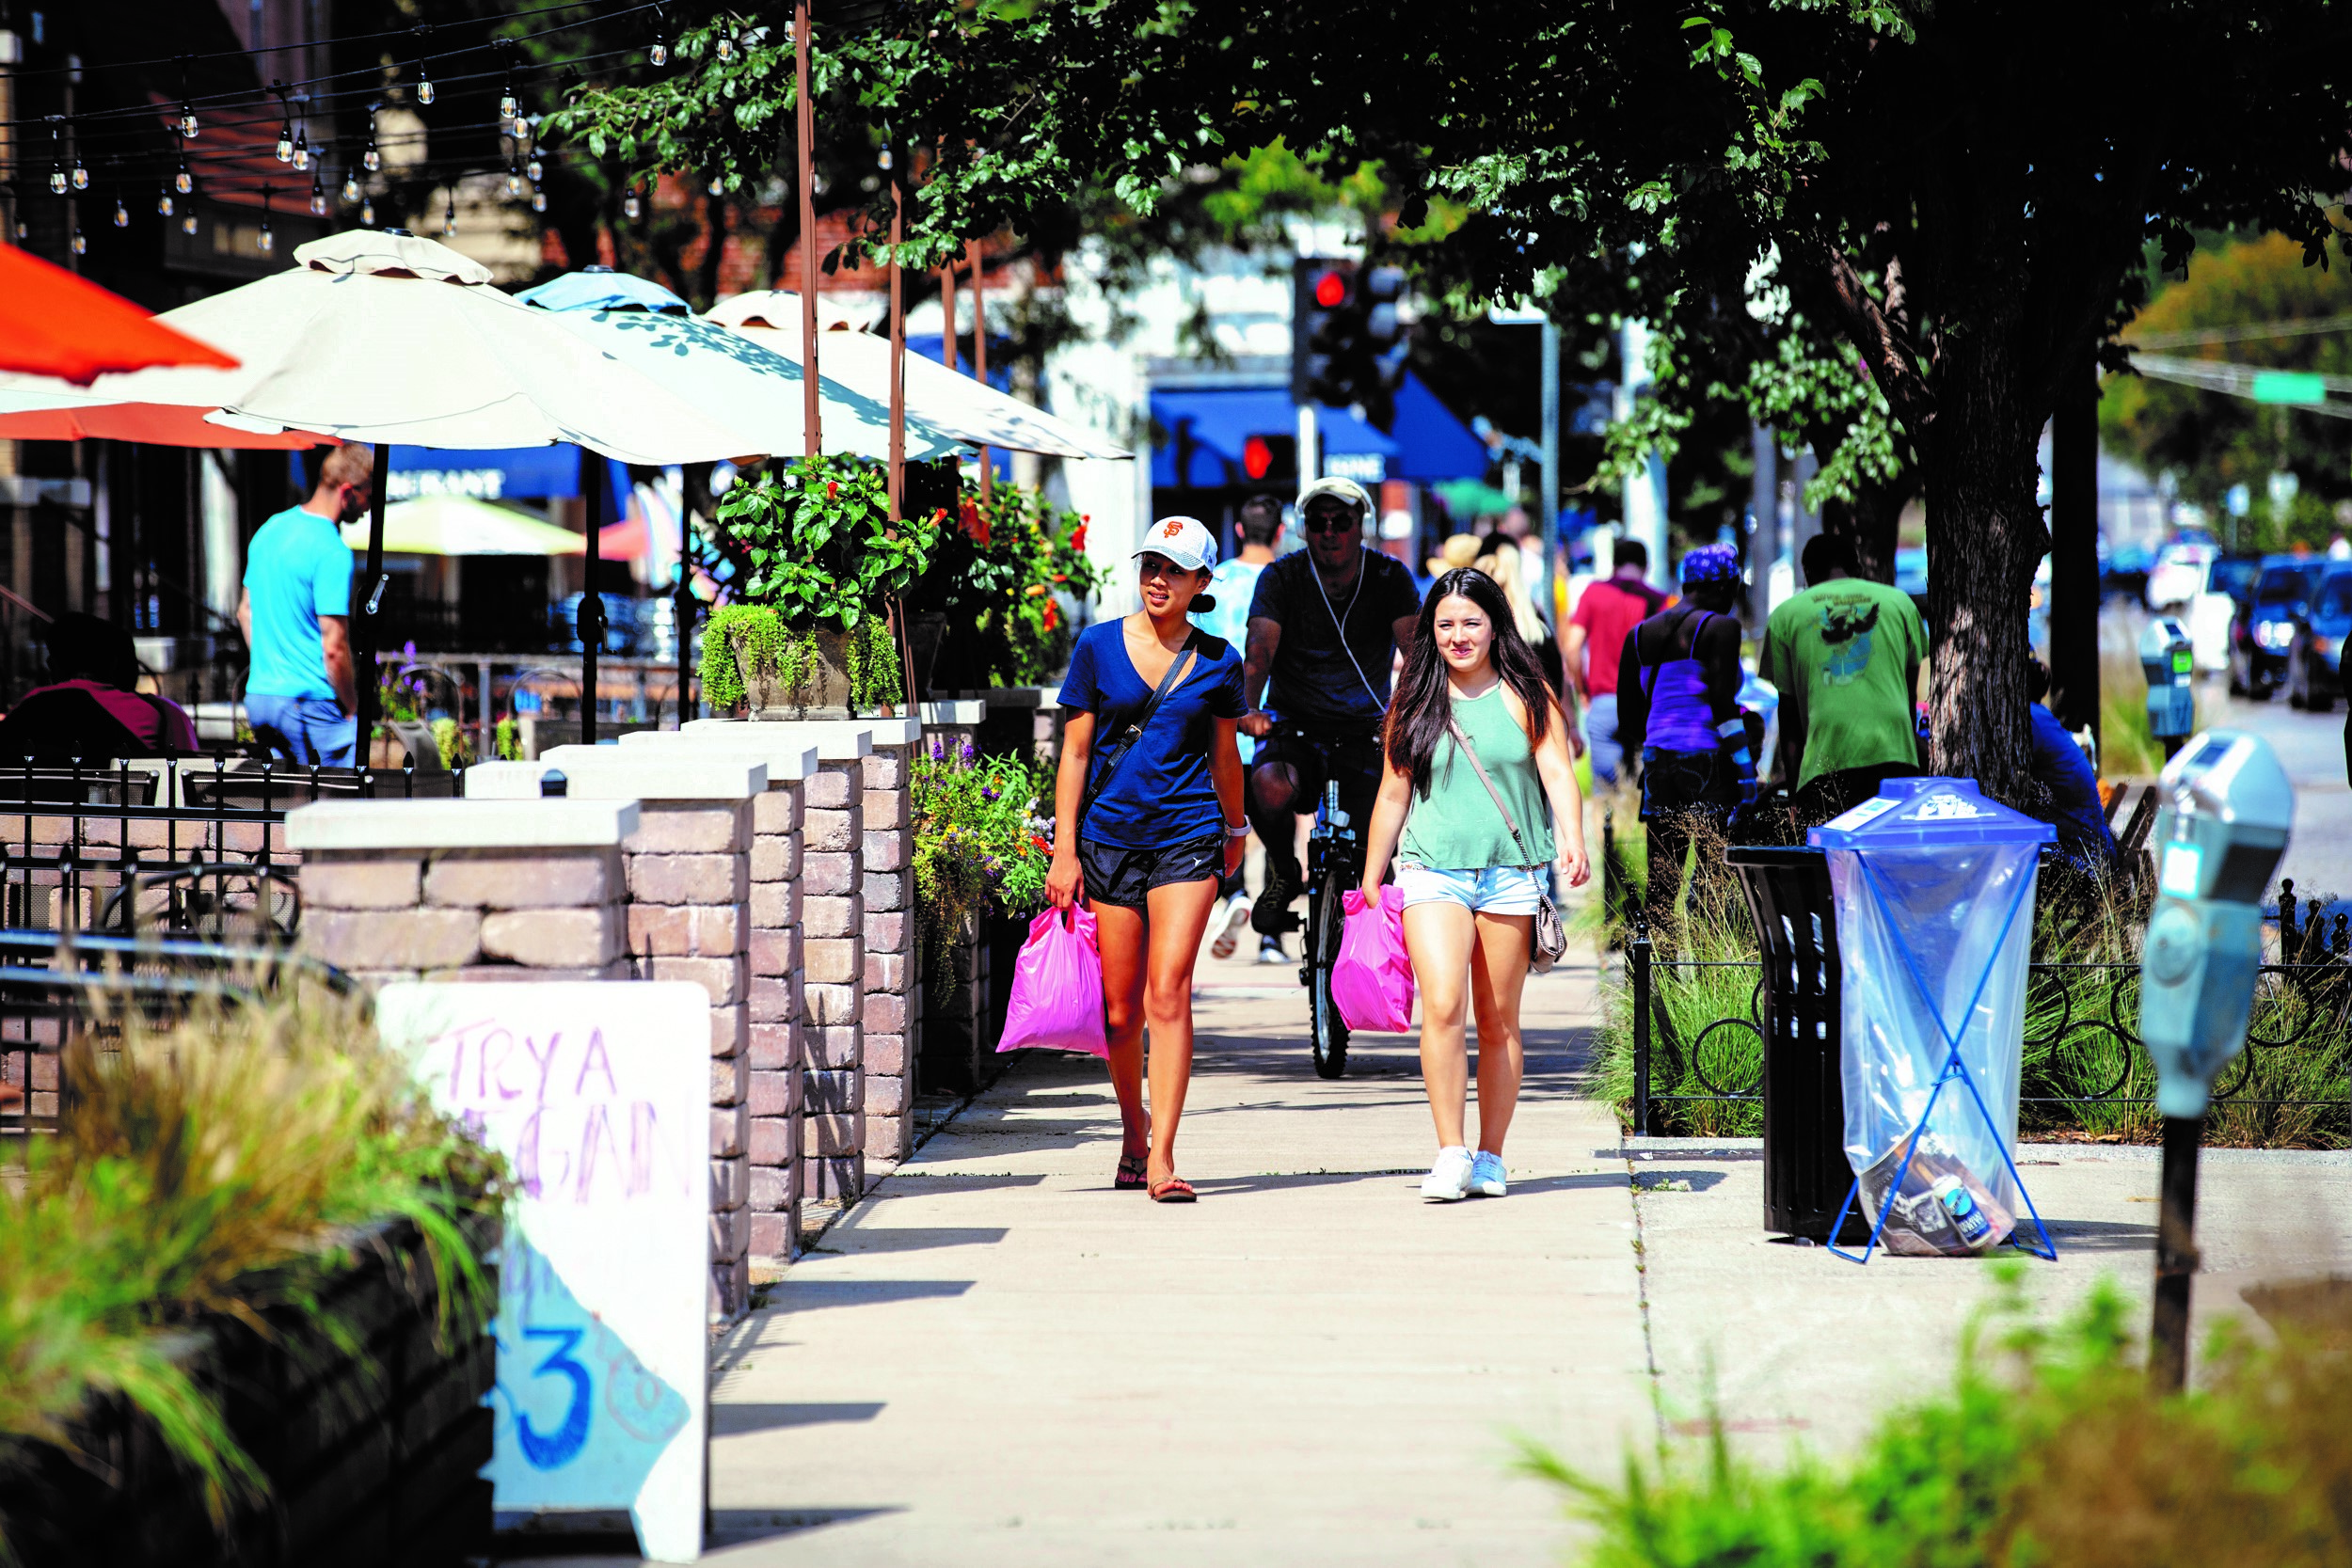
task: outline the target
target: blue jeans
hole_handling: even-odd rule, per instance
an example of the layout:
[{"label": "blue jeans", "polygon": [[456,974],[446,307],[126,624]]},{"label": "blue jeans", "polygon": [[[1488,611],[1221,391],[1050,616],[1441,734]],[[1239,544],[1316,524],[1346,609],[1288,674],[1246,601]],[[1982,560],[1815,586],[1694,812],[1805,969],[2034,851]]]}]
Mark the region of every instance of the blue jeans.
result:
[{"label": "blue jeans", "polygon": [[247,693],[244,701],[249,722],[257,728],[266,726],[277,731],[292,746],[298,763],[350,767],[354,761],[357,734],[357,717],[344,715],[337,700]]},{"label": "blue jeans", "polygon": [[1623,770],[1623,752],[1618,737],[1618,699],[1614,693],[1591,696],[1586,705],[1586,737],[1590,751],[1593,777],[1597,785],[1614,783]]}]

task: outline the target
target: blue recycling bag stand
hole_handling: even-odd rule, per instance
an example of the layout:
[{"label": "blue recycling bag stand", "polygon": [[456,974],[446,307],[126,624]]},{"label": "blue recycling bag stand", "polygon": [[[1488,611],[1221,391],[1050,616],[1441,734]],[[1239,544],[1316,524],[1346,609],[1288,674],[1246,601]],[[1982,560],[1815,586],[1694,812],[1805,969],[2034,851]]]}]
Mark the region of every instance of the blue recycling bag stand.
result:
[{"label": "blue recycling bag stand", "polygon": [[[1970,1179],[2011,1214],[2008,1243],[2055,1261],[2056,1248],[2016,1167],[2012,1152],[2019,1104],[2025,993],[2040,847],[2055,839],[2055,828],[1985,798],[1973,781],[1930,777],[1888,780],[1876,797],[1808,834],[1811,845],[1826,850],[1837,906],[1842,986],[1846,1153],[1857,1175],[1837,1215],[1838,1228],[1858,1201],[1877,1205],[1868,1241],[1859,1255],[1830,1241],[1835,1255],[1863,1265],[1877,1249],[1924,1144]],[[1898,1147],[1903,1154],[1883,1194],[1865,1198],[1864,1182]],[[2026,1240],[2016,1213],[2022,1204],[2040,1244]]]}]

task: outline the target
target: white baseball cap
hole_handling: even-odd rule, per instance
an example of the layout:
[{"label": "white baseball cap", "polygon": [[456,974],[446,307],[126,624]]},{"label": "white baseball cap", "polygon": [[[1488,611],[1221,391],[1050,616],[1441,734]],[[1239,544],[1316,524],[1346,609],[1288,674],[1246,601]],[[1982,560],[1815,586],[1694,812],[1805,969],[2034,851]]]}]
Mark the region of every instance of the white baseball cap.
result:
[{"label": "white baseball cap", "polygon": [[1218,561],[1218,548],[1214,535],[1200,520],[1185,515],[1162,518],[1152,524],[1133,558],[1139,559],[1146,554],[1157,554],[1182,569],[1194,570],[1213,568]]}]

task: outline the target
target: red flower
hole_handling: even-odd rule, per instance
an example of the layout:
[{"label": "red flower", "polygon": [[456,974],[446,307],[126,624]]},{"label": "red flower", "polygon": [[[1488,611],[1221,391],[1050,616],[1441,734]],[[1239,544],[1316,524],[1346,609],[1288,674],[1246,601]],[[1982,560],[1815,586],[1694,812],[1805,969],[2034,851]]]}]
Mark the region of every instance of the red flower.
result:
[{"label": "red flower", "polygon": [[991,543],[990,529],[986,518],[975,502],[968,499],[961,504],[961,519],[963,530],[976,545],[986,548]]},{"label": "red flower", "polygon": [[1050,633],[1056,628],[1058,623],[1057,608],[1053,601],[1049,600],[1045,604],[1043,617],[1043,628]]},{"label": "red flower", "polygon": [[935,512],[932,521],[934,527],[944,527],[948,519],[948,510],[945,507],[939,507]]},{"label": "red flower", "polygon": [[1085,550],[1089,518],[1082,517],[1081,524],[1073,533],[1069,542],[1070,548],[1081,552]]},{"label": "red flower", "polygon": [[837,482],[829,481],[827,484],[827,493],[828,499],[834,499],[837,497],[838,485]]},{"label": "red flower", "polygon": [[1043,837],[1032,834],[1031,843],[1036,850],[1050,857],[1053,851],[1052,847]]}]

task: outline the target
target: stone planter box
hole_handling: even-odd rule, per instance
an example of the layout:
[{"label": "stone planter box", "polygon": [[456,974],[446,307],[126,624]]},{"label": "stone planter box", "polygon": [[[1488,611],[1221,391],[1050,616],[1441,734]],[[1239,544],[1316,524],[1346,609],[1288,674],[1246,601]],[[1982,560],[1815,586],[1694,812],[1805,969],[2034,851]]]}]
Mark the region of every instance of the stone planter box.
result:
[{"label": "stone planter box", "polygon": [[943,1091],[961,1096],[975,1093],[993,1077],[993,1054],[999,1033],[992,1024],[991,951],[982,939],[982,922],[968,916],[961,930],[929,953],[920,976],[923,1006],[918,1081],[922,1093]]},{"label": "stone planter box", "polygon": [[[0,1503],[12,1546],[26,1568],[223,1564],[453,1565],[486,1552],[493,1522],[490,1483],[478,1474],[491,1458],[495,1352],[491,1323],[453,1322],[437,1335],[440,1301],[424,1244],[410,1222],[394,1219],[361,1233],[353,1265],[325,1287],[322,1303],[345,1325],[351,1343],[345,1349],[292,1307],[268,1312],[269,1338],[230,1319],[208,1320],[179,1337],[174,1354],[220,1400],[229,1429],[268,1480],[268,1497],[231,1514],[225,1536],[208,1522],[199,1490],[146,1418],[119,1400],[96,1401],[71,1433],[90,1465],[46,1445],[26,1450],[24,1465],[0,1470]],[[478,1254],[496,1242],[495,1216],[468,1227]]]},{"label": "stone planter box", "polygon": [[976,744],[984,755],[1023,755],[1038,761],[1052,762],[1058,759],[1063,716],[1057,685],[1000,688],[941,694],[983,704],[986,715],[977,725]]}]

